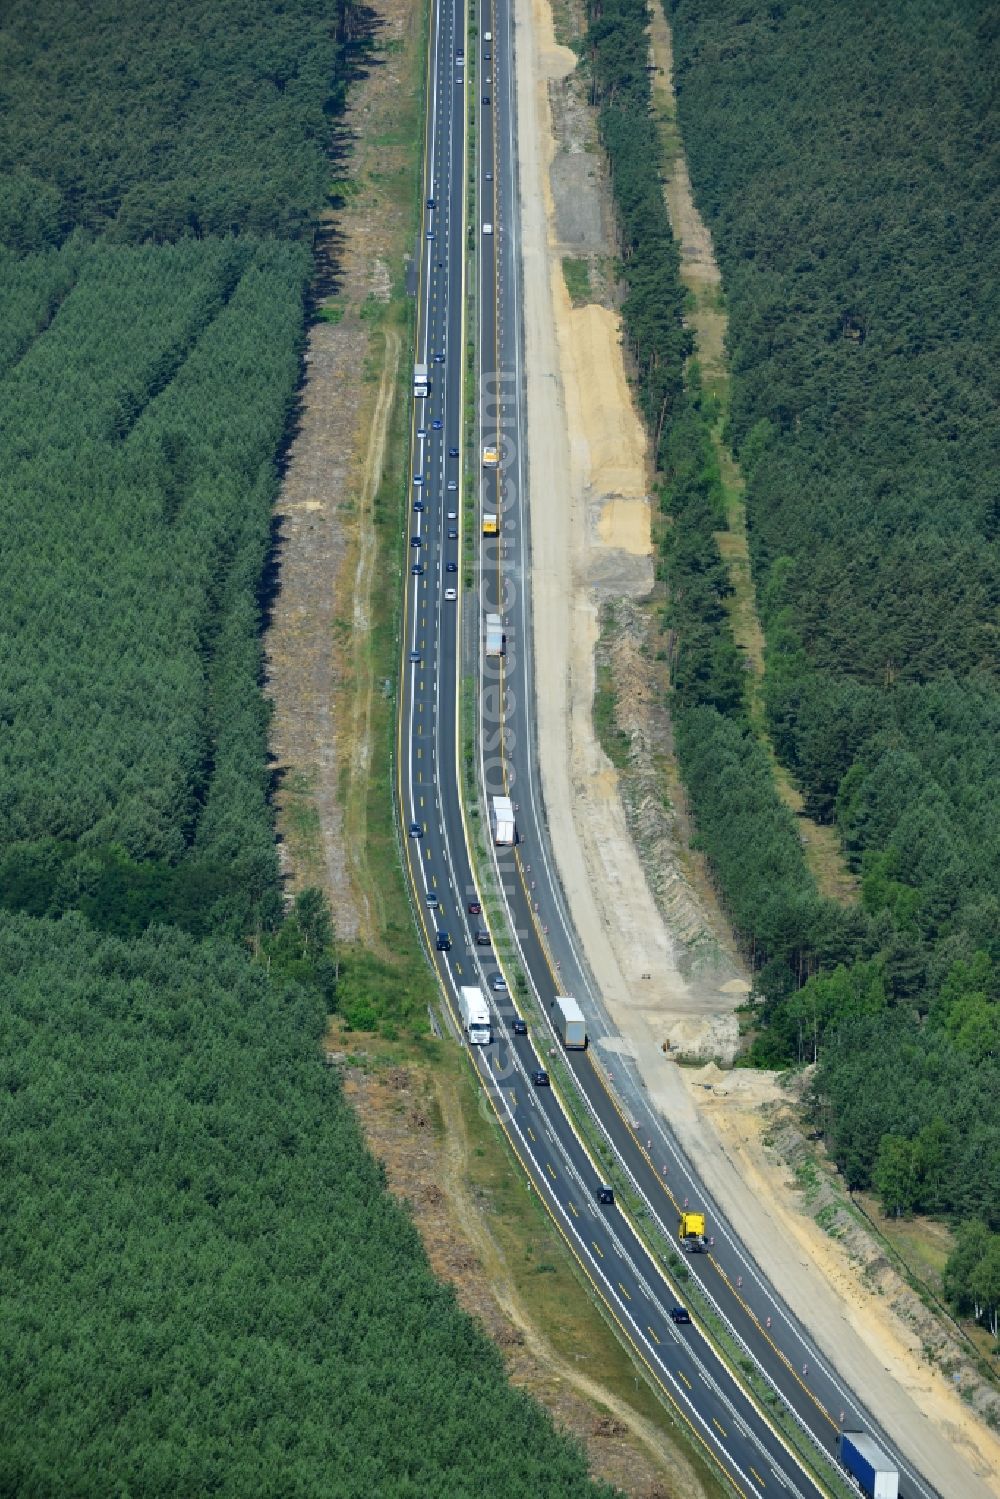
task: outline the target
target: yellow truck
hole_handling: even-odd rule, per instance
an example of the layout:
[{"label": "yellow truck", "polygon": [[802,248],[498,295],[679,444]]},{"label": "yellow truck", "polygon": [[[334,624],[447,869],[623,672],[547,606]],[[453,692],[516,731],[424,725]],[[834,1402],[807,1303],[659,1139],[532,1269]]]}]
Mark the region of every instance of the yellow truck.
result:
[{"label": "yellow truck", "polygon": [[685,1211],[681,1214],[678,1232],[682,1248],[688,1253],[695,1253],[704,1252],[708,1246],[705,1234],[705,1215],[701,1213],[689,1212]]},{"label": "yellow truck", "polygon": [[495,468],[499,466],[499,456],[498,447],[491,445],[484,445],[482,452],[482,463],[484,468]]},{"label": "yellow truck", "polygon": [[482,520],[482,534],[485,536],[495,536],[499,534],[498,514],[490,512],[484,512]]}]

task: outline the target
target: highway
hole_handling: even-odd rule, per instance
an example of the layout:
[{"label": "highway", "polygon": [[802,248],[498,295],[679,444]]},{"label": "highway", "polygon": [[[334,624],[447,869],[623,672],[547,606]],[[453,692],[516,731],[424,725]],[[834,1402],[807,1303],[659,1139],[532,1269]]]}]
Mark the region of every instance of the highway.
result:
[{"label": "highway", "polygon": [[[559,1043],[546,1019],[554,993],[573,993],[584,1008],[594,1046],[586,1053],[561,1053],[574,1073],[594,1125],[614,1150],[623,1174],[668,1238],[676,1239],[677,1210],[687,1202],[708,1214],[711,1250],[684,1261],[745,1351],[819,1448],[834,1453],[839,1426],[870,1431],[889,1453],[889,1441],[823,1360],[709,1198],[625,1060],[609,1076],[595,1059],[602,1037],[613,1033],[583,961],[547,843],[532,729],[526,420],[522,347],[512,14],[509,0],[484,0],[473,29],[459,0],[431,0],[423,209],[420,233],[415,358],[430,368],[430,395],[413,401],[397,755],[399,809],[415,907],[458,1031],[460,986],[480,984],[493,1009],[493,1042],[468,1050],[512,1148],[561,1234],[628,1344],[703,1452],[741,1495],[824,1493],[772,1428],[695,1322],[675,1327],[669,1314],[678,1297],[618,1206],[597,1202],[601,1177],[552,1087],[535,1087],[530,1077]],[[513,1008],[490,945],[477,945],[488,919],[468,906],[480,902],[469,844],[483,826],[477,806],[464,804],[459,716],[463,683],[475,681],[479,712],[476,772],[485,796],[508,793],[516,800],[519,846],[490,850],[518,954],[537,1004],[528,1013],[531,1035],[512,1034]],[[466,450],[466,349],[471,338],[476,346],[477,415],[471,463]],[[506,657],[483,659],[483,620],[489,609],[503,613]],[[930,1498],[934,1490],[900,1462],[903,1499]],[[501,515],[499,538],[481,536],[483,509]],[[481,470],[480,448],[498,445],[499,468]],[[474,90],[474,152],[466,128],[467,96]],[[466,210],[468,167],[475,179],[475,209]],[[476,490],[466,493],[465,471],[477,473]]]}]

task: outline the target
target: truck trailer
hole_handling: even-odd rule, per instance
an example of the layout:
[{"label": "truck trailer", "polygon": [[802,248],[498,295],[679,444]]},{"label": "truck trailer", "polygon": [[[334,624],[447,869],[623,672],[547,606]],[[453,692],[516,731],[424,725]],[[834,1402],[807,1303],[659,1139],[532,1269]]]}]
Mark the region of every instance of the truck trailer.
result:
[{"label": "truck trailer", "polygon": [[[484,468],[495,468],[499,466],[499,452],[497,446],[492,444],[488,444],[483,446],[482,455],[482,463]],[[492,232],[492,226],[484,226],[484,232]]]},{"label": "truck trailer", "polygon": [[899,1472],[892,1462],[870,1437],[862,1433],[842,1431],[839,1440],[839,1453],[841,1464],[856,1481],[867,1499],[898,1499]]},{"label": "truck trailer", "polygon": [[557,995],[553,1001],[557,1027],[565,1049],[586,1049],[588,1043],[585,1020],[581,1009],[574,997]]},{"label": "truck trailer", "polygon": [[424,363],[415,363],[414,368],[413,393],[414,399],[427,398],[430,393],[430,385],[428,365]]},{"label": "truck trailer", "polygon": [[499,847],[504,846],[513,846],[516,841],[516,831],[512,801],[506,797],[493,796],[491,800],[491,816],[494,844]]},{"label": "truck trailer", "polygon": [[489,1045],[492,1039],[489,1007],[482,991],[478,986],[463,986],[460,990],[460,1009],[464,1031],[472,1045]]},{"label": "truck trailer", "polygon": [[502,657],[505,653],[505,639],[501,617],[498,613],[487,613],[485,631],[485,652],[488,657]]}]

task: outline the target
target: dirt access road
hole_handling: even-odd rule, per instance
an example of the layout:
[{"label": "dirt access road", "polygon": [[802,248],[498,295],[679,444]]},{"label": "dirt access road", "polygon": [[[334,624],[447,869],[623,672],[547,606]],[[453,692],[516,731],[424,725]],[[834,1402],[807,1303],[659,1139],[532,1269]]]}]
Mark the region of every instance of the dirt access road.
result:
[{"label": "dirt access road", "polygon": [[661,1042],[709,1037],[720,1052],[735,1039],[734,1009],[746,991],[746,976],[720,962],[709,974],[686,971],[685,946],[698,919],[693,894],[685,890],[679,926],[667,925],[654,899],[629,832],[614,769],[597,742],[592,715],[598,611],[603,596],[639,597],[653,585],[645,439],[630,402],[616,317],[605,307],[573,308],[564,281],[561,257],[594,248],[586,239],[600,215],[576,210],[577,231],[558,202],[567,181],[576,195],[599,190],[599,173],[564,160],[576,152],[564,129],[566,88],[576,56],[555,42],[549,0],[516,0],[519,133],[531,486],[547,503],[531,507],[532,588],[537,684],[536,718],[543,792],[557,865],[589,963],[626,1048],[635,1056],[652,1098],[698,1165],[708,1187],[724,1201],[733,1223],[830,1359],[942,1494],[982,1498],[999,1493],[1000,1445],[920,1357],[911,1335],[862,1284],[846,1256],[796,1205],[793,1194],[749,1126],[774,1080],[748,1077],[741,1125],[719,1095],[693,1085],[661,1052]]}]

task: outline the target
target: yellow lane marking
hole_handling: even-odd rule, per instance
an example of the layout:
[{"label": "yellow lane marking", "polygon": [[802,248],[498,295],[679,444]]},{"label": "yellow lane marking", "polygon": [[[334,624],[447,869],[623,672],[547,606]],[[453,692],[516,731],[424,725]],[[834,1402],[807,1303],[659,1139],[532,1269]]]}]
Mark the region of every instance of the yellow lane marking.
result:
[{"label": "yellow lane marking", "polygon": [[593,1248],[599,1256],[603,1259],[604,1257],[603,1252],[600,1248],[596,1241],[592,1241]]},{"label": "yellow lane marking", "polygon": [[552,1179],[555,1180],[557,1179],[557,1175],[554,1169],[551,1164],[547,1162],[546,1167]]},{"label": "yellow lane marking", "polygon": [[765,1481],[753,1466],[750,1464],[750,1470],[756,1480],[762,1487],[765,1486]]},{"label": "yellow lane marking", "polygon": [[527,1126],[527,1133],[532,1142],[535,1142],[536,1138],[531,1128]]},{"label": "yellow lane marking", "polygon": [[579,1213],[577,1207],[571,1201],[568,1206],[575,1217],[579,1217]]},{"label": "yellow lane marking", "polygon": [[618,1281],[619,1288],[626,1299],[631,1300],[631,1296],[629,1292],[622,1282]]},{"label": "yellow lane marking", "polygon": [[708,1255],[709,1261],[726,1284],[731,1293],[754,1323],[759,1333],[763,1336],[806,1394],[810,1397],[817,1408],[834,1429],[840,1430],[838,1424],[820,1400],[804,1381],[785,1353],[778,1347],[771,1336],[717,1261],[714,1256]]},{"label": "yellow lane marking", "polygon": [[688,1378],[682,1371],[678,1371],[680,1377],[684,1382],[690,1390],[692,1387],[691,1382]]},{"label": "yellow lane marking", "polygon": [[716,1417],[712,1416],[713,1423],[717,1428],[724,1438],[727,1438],[727,1432]]},{"label": "yellow lane marking", "polygon": [[659,1345],[661,1341],[657,1334],[651,1325],[647,1327],[647,1329],[654,1341]]}]

